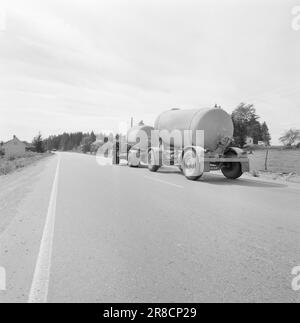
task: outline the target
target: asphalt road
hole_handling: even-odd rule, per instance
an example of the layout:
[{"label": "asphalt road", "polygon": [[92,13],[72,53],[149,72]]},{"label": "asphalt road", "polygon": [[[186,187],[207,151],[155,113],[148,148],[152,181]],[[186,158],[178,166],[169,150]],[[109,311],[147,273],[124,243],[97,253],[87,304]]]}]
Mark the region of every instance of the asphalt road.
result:
[{"label": "asphalt road", "polygon": [[[260,302],[300,302],[300,293],[292,290],[292,268],[300,265],[300,185],[270,182],[243,178],[233,182],[215,174],[207,174],[198,182],[187,181],[175,168],[163,169],[157,173],[150,173],[146,168],[134,169],[123,166],[99,166],[93,156],[68,153],[62,153],[24,172],[0,181],[0,189],[12,185],[11,196],[2,197],[6,201],[14,198],[17,188],[22,185],[24,192],[19,193],[14,209],[2,203],[0,215],[0,265],[6,269],[8,290],[0,292],[0,302],[16,301],[27,302],[34,294],[34,289],[43,289],[47,302]],[[53,189],[53,180],[57,171],[57,179]],[[1,223],[1,214],[5,214],[5,222]],[[25,176],[26,172],[31,172],[30,179]],[[18,184],[19,177],[23,180]]]}]

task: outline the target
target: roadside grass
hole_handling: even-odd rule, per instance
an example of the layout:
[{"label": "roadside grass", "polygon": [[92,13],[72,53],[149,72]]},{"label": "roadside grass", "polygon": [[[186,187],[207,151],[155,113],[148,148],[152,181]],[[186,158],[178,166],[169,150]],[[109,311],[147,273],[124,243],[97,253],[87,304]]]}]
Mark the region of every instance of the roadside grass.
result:
[{"label": "roadside grass", "polygon": [[300,150],[298,149],[289,150],[283,149],[270,149],[269,151],[267,167],[267,171],[266,172],[265,167],[266,149],[260,149],[253,152],[254,153],[249,155],[250,163],[251,175],[255,177],[263,176],[265,177],[269,177],[275,180],[280,179],[293,182],[300,182]]},{"label": "roadside grass", "polygon": [[29,152],[24,155],[19,157],[4,157],[0,158],[0,176],[2,175],[6,175],[15,171],[23,168],[46,157],[52,155],[49,153],[39,154],[37,153]]}]

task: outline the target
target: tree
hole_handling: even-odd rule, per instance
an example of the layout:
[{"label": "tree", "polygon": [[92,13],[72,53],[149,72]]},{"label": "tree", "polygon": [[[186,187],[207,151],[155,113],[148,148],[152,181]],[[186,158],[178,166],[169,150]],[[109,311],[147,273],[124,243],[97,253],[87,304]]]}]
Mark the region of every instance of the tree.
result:
[{"label": "tree", "polygon": [[2,140],[0,143],[0,157],[3,157],[5,154],[3,147],[3,143],[4,144]]},{"label": "tree", "polygon": [[64,133],[62,136],[60,143],[60,146],[61,150],[66,151],[72,150],[72,145],[70,141],[70,135],[68,133]]},{"label": "tree", "polygon": [[254,144],[258,144],[259,141],[265,141],[268,145],[271,139],[268,128],[265,121],[262,125],[259,121],[259,117],[256,113],[256,109],[255,109],[253,104],[248,104],[242,103],[232,112],[232,118],[234,126],[234,138],[235,144],[241,148],[245,146],[246,142],[246,138],[249,137],[253,138]]},{"label": "tree", "polygon": [[85,136],[82,141],[82,152],[86,154],[86,153],[91,151],[91,147],[92,141],[90,136]]},{"label": "tree", "polygon": [[258,142],[262,140],[262,127],[256,116],[253,116],[249,122],[248,122],[246,134],[250,137],[253,138],[253,142],[254,144],[258,144]]},{"label": "tree", "polygon": [[97,140],[96,136],[93,131],[92,131],[90,135],[90,136],[92,143],[96,141]]},{"label": "tree", "polygon": [[260,118],[256,115],[256,111],[253,104],[246,104],[242,102],[238,106],[233,112],[232,117],[233,115],[233,119],[237,121],[249,123],[249,122],[254,119],[256,120]]},{"label": "tree", "polygon": [[263,122],[262,126],[261,124],[261,129],[262,141],[268,146],[270,146],[271,138],[271,136],[269,132],[268,126],[267,126],[266,122]]},{"label": "tree", "polygon": [[296,143],[296,141],[300,140],[300,129],[291,129],[287,131],[286,131],[283,136],[278,139],[283,143],[283,144],[287,146],[291,146]]},{"label": "tree", "polygon": [[234,140],[235,144],[239,147],[244,147],[246,143],[246,128],[243,124],[243,123],[233,120],[234,126]]},{"label": "tree", "polygon": [[[90,143],[96,142],[97,137],[96,136],[94,132],[89,133],[78,132],[74,133],[65,133],[58,135],[51,136],[44,140],[44,146],[47,150],[51,150],[55,149],[56,150],[71,151],[78,150],[84,143],[85,147],[84,150],[88,150],[86,152],[90,151],[89,148]],[[97,138],[104,139],[104,133],[100,133]],[[83,139],[85,138],[90,138],[88,139]]]},{"label": "tree", "polygon": [[40,132],[33,140],[32,145],[33,143],[34,148],[37,153],[44,153],[45,149],[44,151],[44,146],[42,136]]},{"label": "tree", "polygon": [[238,107],[234,110],[232,114],[232,118],[234,126],[234,140],[236,144],[240,147],[244,147],[245,143],[246,145],[246,140],[247,136],[254,135],[251,133],[251,129],[252,129],[254,124],[258,125],[257,124],[259,118],[256,114],[256,111],[253,104],[250,104],[240,103]]}]

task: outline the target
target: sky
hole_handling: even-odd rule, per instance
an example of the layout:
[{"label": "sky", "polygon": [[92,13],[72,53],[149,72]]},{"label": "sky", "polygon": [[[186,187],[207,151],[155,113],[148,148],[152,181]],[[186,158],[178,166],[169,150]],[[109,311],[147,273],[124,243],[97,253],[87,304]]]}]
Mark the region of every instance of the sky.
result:
[{"label": "sky", "polygon": [[17,135],[20,139],[30,141],[40,130],[44,137],[53,134],[76,131],[115,131],[129,123],[132,116],[136,122],[143,120],[148,124],[153,124],[156,117],[163,111],[174,107],[183,109],[221,106],[230,114],[240,102],[253,103],[261,120],[267,122],[275,145],[281,134],[289,128],[300,128],[300,18],[298,27],[298,17],[300,13],[300,0],[105,0],[0,0],[0,140],[6,141]]}]

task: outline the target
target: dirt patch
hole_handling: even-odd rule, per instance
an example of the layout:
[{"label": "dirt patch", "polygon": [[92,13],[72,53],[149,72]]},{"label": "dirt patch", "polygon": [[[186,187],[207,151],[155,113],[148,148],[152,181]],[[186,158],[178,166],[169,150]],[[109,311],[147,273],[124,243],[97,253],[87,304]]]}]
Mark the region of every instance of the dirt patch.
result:
[{"label": "dirt patch", "polygon": [[266,171],[259,171],[253,170],[250,172],[245,174],[249,175],[248,176],[265,179],[270,180],[285,182],[298,183],[300,184],[300,176],[293,172],[289,173],[285,173]]}]

